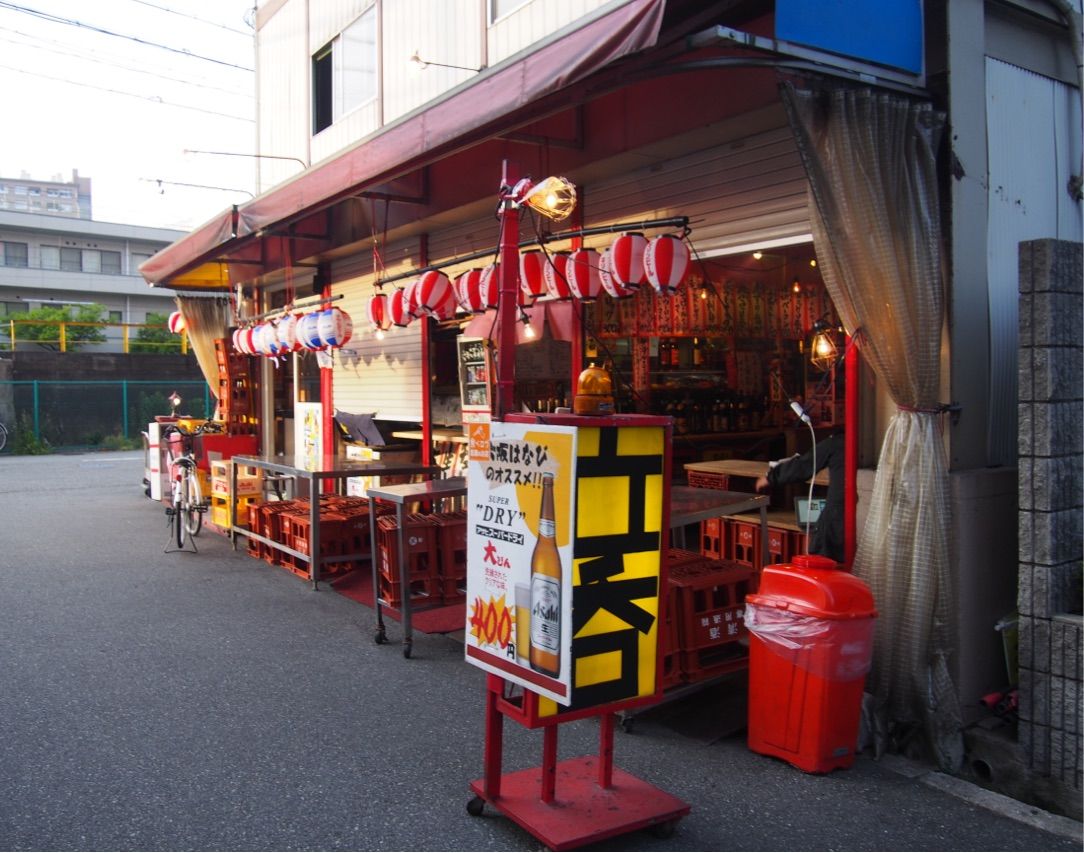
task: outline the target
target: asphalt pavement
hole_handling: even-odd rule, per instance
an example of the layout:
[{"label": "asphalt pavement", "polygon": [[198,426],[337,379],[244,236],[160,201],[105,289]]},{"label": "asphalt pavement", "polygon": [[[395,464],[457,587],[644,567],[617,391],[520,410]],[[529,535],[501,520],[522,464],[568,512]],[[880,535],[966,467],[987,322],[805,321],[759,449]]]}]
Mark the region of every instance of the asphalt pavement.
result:
[{"label": "asphalt pavement", "polygon": [[[411,661],[400,654],[398,622],[389,623],[390,646],[373,643],[374,612],[328,588],[315,591],[294,575],[232,549],[228,540],[207,530],[198,538],[199,553],[163,553],[168,533],[162,507],[143,496],[141,453],[0,457],[0,850],[539,850],[540,842],[488,807],[480,818],[467,815],[468,784],[482,774],[484,673],[464,662],[461,642],[454,636],[416,634]],[[851,769],[816,777],[747,750],[741,730],[725,723],[727,687],[696,697],[638,716],[630,733],[616,733],[615,765],[690,804],[692,810],[669,839],[638,831],[591,846],[598,850],[1081,850],[1080,824],[983,792],[906,761],[860,756]],[[504,769],[536,767],[541,761],[541,735],[509,722],[505,728]],[[597,752],[597,724],[585,720],[560,727],[560,758]]]}]

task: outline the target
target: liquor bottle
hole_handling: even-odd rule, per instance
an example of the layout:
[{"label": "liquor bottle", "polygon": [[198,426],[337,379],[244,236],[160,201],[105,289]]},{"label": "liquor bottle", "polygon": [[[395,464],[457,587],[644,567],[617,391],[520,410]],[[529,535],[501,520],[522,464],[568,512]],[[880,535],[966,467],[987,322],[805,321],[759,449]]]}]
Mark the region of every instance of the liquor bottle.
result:
[{"label": "liquor bottle", "polygon": [[669,366],[669,348],[667,340],[664,338],[660,338],[658,346],[658,367],[661,369],[667,369]]},{"label": "liquor bottle", "polygon": [[698,337],[694,337],[692,348],[692,362],[694,367],[699,367],[703,365],[703,353],[700,340]]},{"label": "liquor bottle", "polygon": [[537,539],[531,560],[530,623],[530,639],[529,662],[533,670],[554,677],[560,676],[561,606],[561,565],[556,543],[553,486],[553,474],[543,474],[542,489]]},{"label": "liquor bottle", "polygon": [[677,339],[672,339],[670,345],[670,361],[671,367],[677,368],[680,367],[681,353],[681,348]]}]

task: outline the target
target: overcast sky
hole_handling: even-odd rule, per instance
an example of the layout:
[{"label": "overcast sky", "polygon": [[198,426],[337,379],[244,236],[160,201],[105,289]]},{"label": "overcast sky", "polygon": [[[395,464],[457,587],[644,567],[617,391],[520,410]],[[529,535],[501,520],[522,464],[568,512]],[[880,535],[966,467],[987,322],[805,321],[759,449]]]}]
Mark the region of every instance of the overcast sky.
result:
[{"label": "overcast sky", "polygon": [[0,149],[0,176],[71,180],[73,169],[92,180],[94,220],[191,230],[234,203],[246,201],[254,190],[255,159],[184,153],[185,149],[255,153],[252,0],[0,0],[0,89],[4,94],[4,129]]}]

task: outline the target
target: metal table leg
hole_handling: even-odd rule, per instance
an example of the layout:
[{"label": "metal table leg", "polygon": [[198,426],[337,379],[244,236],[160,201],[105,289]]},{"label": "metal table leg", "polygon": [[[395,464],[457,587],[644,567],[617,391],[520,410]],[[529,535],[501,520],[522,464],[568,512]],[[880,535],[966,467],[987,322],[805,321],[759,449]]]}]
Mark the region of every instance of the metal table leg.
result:
[{"label": "metal table leg", "polygon": [[403,656],[410,659],[412,651],[412,636],[410,594],[409,573],[410,569],[408,556],[406,550],[406,544],[404,510],[404,503],[398,503],[397,508],[397,535],[399,570],[401,585],[402,602],[401,609],[404,635],[403,644]]},{"label": "metal table leg", "polygon": [[383,644],[387,642],[387,635],[382,616],[379,585],[378,548],[376,517],[376,501],[369,495],[370,555],[374,604],[377,621],[376,632],[374,639],[377,644]]}]

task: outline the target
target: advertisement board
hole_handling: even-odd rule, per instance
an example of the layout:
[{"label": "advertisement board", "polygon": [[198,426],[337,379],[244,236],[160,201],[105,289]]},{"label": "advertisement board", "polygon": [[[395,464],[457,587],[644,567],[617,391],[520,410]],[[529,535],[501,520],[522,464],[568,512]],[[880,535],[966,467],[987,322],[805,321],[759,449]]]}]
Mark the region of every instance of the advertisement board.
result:
[{"label": "advertisement board", "polygon": [[467,661],[564,706],[571,702],[572,580],[573,539],[576,514],[576,428],[564,426],[494,422],[469,425],[467,576],[467,626],[465,653]]}]

